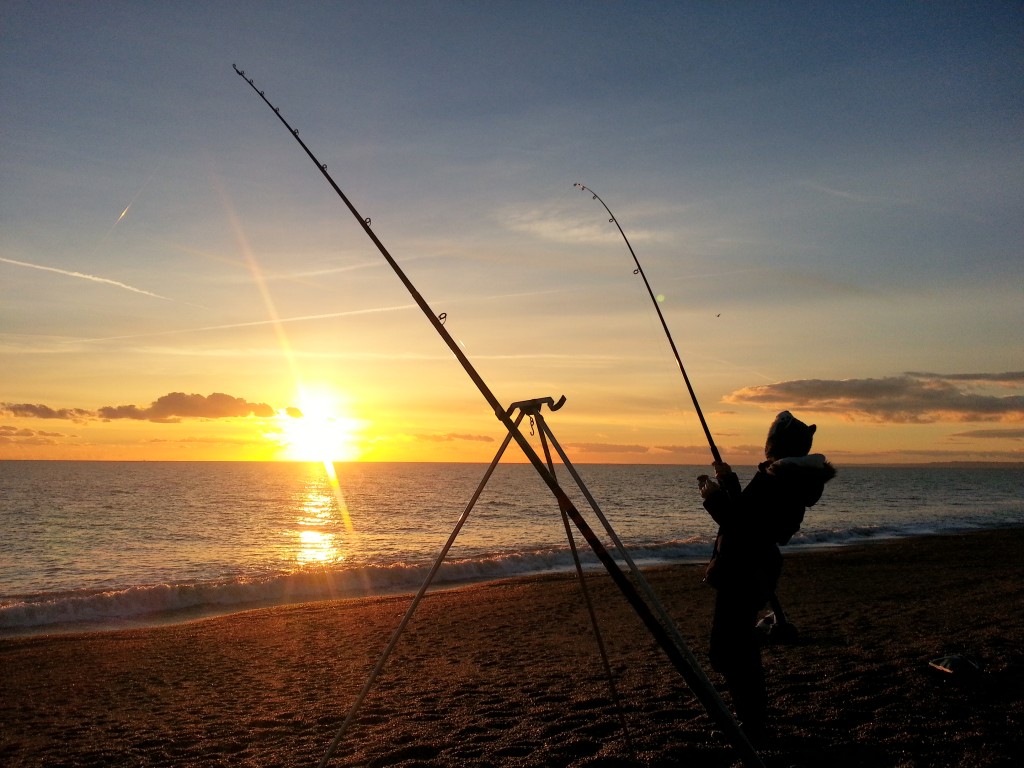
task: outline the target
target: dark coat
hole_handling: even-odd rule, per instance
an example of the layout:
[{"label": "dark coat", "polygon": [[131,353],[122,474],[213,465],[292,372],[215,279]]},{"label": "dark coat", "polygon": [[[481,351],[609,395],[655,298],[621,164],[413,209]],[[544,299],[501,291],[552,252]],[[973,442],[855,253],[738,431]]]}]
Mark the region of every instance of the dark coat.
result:
[{"label": "dark coat", "polygon": [[835,469],[820,455],[762,463],[752,480],[741,490],[738,476],[733,472],[722,480],[720,489],[710,494],[704,502],[704,507],[719,525],[714,554],[705,580],[718,589],[738,589],[764,595],[766,600],[774,590],[781,571],[782,560],[778,545],[787,543],[800,528],[806,508],[813,505],[820,499],[826,482],[835,476]]}]

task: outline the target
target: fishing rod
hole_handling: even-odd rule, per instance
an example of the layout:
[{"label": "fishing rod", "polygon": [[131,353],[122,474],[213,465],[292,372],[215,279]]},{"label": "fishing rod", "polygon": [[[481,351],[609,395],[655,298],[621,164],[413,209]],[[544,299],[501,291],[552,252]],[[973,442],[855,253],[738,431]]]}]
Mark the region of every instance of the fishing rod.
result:
[{"label": "fishing rod", "polygon": [[722,460],[700,406],[676,346],[658,302],[644,271],[624,231],[617,219],[603,199],[589,187],[577,182],[573,186],[583,191],[590,192],[595,200],[599,201],[611,218],[608,220],[616,225],[636,265],[634,273],[640,275],[648,292],[683,378],[709,445],[714,461],[721,464]]},{"label": "fishing rod", "polygon": [[[696,658],[686,645],[677,643],[638,592],[627,574],[623,571],[560,485],[556,477],[519,428],[519,422],[513,420],[512,415],[522,405],[514,402],[507,410],[503,407],[445,327],[445,315],[435,313],[370,227],[371,220],[362,216],[328,172],[326,164],[322,164],[279,111],[255,85],[253,79],[245,77],[245,71],[232,64],[234,70],[277,116],[345,205],[391,267],[428,320],[447,345],[504,426],[554,495],[561,509],[568,515],[623,595],[713,720],[723,729],[747,766],[751,768],[764,768],[764,764],[702,670]],[[556,402],[551,397],[543,400],[551,410],[558,410],[564,403],[564,396]],[[331,756],[337,743],[337,737],[320,763],[323,767]],[[640,581],[643,575],[638,573],[634,576]]]},{"label": "fishing rod", "polygon": [[[639,274],[643,280],[658,316],[690,396],[709,445],[715,463],[722,463],[722,459],[710,431],[663,314],[657,299],[638,259],[623,229],[615,216],[601,197],[589,187],[577,182],[572,186],[591,193],[594,199],[598,200],[610,216],[609,221],[616,225],[636,265],[635,274]],[[774,591],[768,600],[780,624],[792,627],[777,595]]]}]

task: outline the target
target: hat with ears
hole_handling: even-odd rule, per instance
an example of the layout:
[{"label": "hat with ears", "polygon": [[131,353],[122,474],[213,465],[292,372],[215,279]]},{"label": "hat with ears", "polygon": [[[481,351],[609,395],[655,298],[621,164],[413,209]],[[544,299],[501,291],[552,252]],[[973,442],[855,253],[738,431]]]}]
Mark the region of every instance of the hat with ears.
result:
[{"label": "hat with ears", "polygon": [[797,419],[788,411],[782,411],[776,417],[769,430],[765,447],[765,456],[777,460],[785,458],[806,456],[810,451],[816,427],[814,424],[808,425]]}]

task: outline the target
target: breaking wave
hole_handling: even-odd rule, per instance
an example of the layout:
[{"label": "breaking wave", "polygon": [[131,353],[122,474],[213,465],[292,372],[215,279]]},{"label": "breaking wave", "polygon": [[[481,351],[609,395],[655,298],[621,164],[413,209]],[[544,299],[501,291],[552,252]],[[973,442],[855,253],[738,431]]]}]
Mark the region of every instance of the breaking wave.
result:
[{"label": "breaking wave", "polygon": [[[345,598],[361,598],[414,592],[422,585],[432,567],[428,564],[396,564],[349,568],[305,570],[259,578],[243,577],[210,581],[155,584],[105,590],[84,590],[9,598],[0,603],[0,635],[122,628],[183,620],[281,604]],[[564,549],[505,554],[483,558],[445,561],[430,584],[442,588],[530,575],[568,571],[574,568],[570,553]],[[630,556],[639,565],[702,559],[707,555],[709,543],[695,540],[675,542],[630,550]],[[581,552],[581,560],[588,569],[600,566],[591,553]]]}]

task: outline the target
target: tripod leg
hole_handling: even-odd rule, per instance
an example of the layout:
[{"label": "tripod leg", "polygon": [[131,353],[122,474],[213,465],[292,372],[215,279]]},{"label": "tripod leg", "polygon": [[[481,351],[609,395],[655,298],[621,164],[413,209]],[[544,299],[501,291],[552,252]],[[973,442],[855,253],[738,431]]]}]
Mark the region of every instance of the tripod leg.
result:
[{"label": "tripod leg", "polygon": [[[630,733],[621,702],[598,621],[574,538],[565,506],[559,503],[560,513],[577,574],[578,581],[588,612],[608,684],[610,695],[621,725],[626,749],[635,756],[635,752]],[[555,476],[555,471],[547,441],[548,432],[542,416],[538,415],[540,423],[540,437],[546,461],[550,472]]]},{"label": "tripod leg", "polygon": [[631,582],[563,491],[557,497],[560,505],[565,505],[566,512],[655,640],[659,644],[713,720],[722,728],[747,768],[764,768],[764,764],[692,654],[686,646],[679,647],[636,590]]},{"label": "tripod leg", "polygon": [[[713,721],[721,727],[730,742],[740,755],[743,763],[748,768],[764,768],[764,763],[704,672],[696,658],[686,644],[652,589],[626,553],[625,557],[635,577],[649,597],[661,619],[655,615],[592,529],[561,488],[556,486],[552,488],[560,507],[572,521],[655,640],[661,647]],[[568,467],[594,508],[599,513],[595,503],[543,419],[541,423],[542,434],[547,434],[563,462]],[[621,553],[626,552],[603,515],[597,514]]]},{"label": "tripod leg", "polygon": [[579,474],[545,422],[542,425],[561,459],[586,499],[614,545],[618,554],[626,563],[649,604],[652,606],[680,649],[685,653],[686,645],[677,627],[651,586],[635,563]]},{"label": "tripod leg", "polygon": [[[512,439],[511,431],[502,443],[463,513],[435,561],[398,626],[394,631],[386,647],[353,704],[349,712],[319,763],[317,768],[324,768],[330,760],[340,741],[384,667],[404,630],[429,587],[472,510]],[[522,420],[524,415],[520,415],[516,425]]]}]

